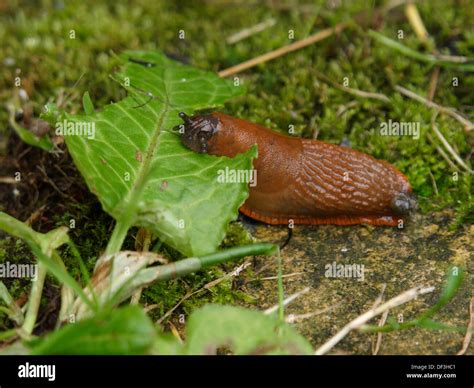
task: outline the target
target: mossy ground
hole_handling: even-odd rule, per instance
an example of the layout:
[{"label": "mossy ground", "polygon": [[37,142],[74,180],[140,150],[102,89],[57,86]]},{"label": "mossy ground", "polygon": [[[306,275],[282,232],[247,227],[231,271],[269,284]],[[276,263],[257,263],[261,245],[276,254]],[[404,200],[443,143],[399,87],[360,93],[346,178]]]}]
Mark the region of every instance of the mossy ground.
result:
[{"label": "mossy ground", "polygon": [[[309,291],[298,298],[286,308],[286,315],[302,316],[294,325],[317,348],[353,319],[371,309],[383,290],[384,301],[396,296],[413,287],[421,285],[435,287],[435,291],[408,303],[389,310],[388,320],[403,322],[418,317],[437,302],[445,281],[448,270],[451,266],[466,268],[467,272],[464,281],[454,298],[432,319],[462,329],[457,332],[416,328],[383,334],[379,354],[455,354],[461,349],[467,323],[469,319],[469,302],[472,295],[473,274],[474,226],[452,232],[449,227],[453,210],[446,210],[426,216],[420,214],[402,230],[387,228],[360,227],[344,228],[333,226],[296,226],[289,244],[282,252],[284,275],[294,275],[283,279],[285,292],[287,296],[309,287]],[[245,290],[258,301],[257,306],[264,309],[277,304],[276,280],[264,281],[258,279],[275,276],[278,270],[276,260],[270,260],[254,279],[246,283]],[[371,354],[376,335],[353,331],[330,352],[338,354]],[[364,266],[364,278],[348,277],[326,277],[326,266],[333,263]],[[258,224],[254,230],[255,236],[260,239],[278,241],[284,240],[287,232],[284,227],[271,228]],[[470,344],[466,354],[474,353],[474,344]],[[371,322],[377,325],[379,317]],[[314,313],[314,316],[303,316]]]},{"label": "mossy ground", "polygon": [[[82,93],[88,90],[96,107],[123,98],[124,90],[109,77],[118,64],[115,54],[127,49],[160,49],[176,59],[204,69],[217,71],[290,43],[287,31],[292,30],[297,41],[322,28],[350,19],[352,15],[368,10],[366,2],[317,1],[313,7],[298,1],[258,2],[133,1],[44,1],[29,3],[11,1],[2,3],[0,19],[0,103],[5,104],[18,92],[13,80],[18,75],[37,115],[48,101],[60,102],[63,108],[72,112],[80,110]],[[404,31],[403,44],[421,51],[426,51],[409,25],[401,7],[365,26],[354,25],[338,35],[239,74],[247,89],[247,94],[228,103],[224,109],[228,113],[284,131],[293,124],[296,135],[312,137],[338,144],[347,139],[352,147],[393,163],[407,175],[419,199],[420,209],[424,215],[448,208],[447,228],[463,229],[473,221],[472,176],[462,171],[453,180],[453,171],[428,140],[432,111],[420,104],[399,95],[392,87],[400,85],[426,97],[433,68],[400,55],[370,39],[365,32],[369,26],[394,39],[400,29]],[[16,185],[0,184],[0,208],[24,221],[41,208],[38,216],[32,219],[33,228],[44,232],[75,219],[76,227],[71,233],[90,271],[110,235],[113,220],[102,212],[96,199],[89,193],[67,154],[52,156],[19,144],[19,140],[8,128],[6,110],[0,110],[0,138],[1,176],[10,176],[19,169],[26,178]],[[444,54],[471,56],[474,48],[474,10],[468,0],[421,2],[418,7],[431,37],[431,45]],[[156,319],[173,306],[187,293],[224,274],[225,267],[151,287],[143,292],[143,302],[158,305],[150,314]],[[440,105],[453,106],[473,119],[472,108],[474,78],[471,74],[441,69],[435,99]],[[178,311],[187,313],[195,307],[209,301],[228,303],[249,300],[230,280],[188,299]],[[468,161],[472,155],[472,139],[455,120],[439,115],[438,124],[441,131],[463,160]],[[419,140],[408,137],[384,137],[379,135],[380,121],[420,122],[421,132]],[[346,76],[350,87],[384,94],[391,98],[391,103],[354,97],[323,82],[316,72],[322,73],[341,85]],[[275,26],[234,45],[226,44],[226,36],[270,18],[277,19]],[[19,260],[25,258],[25,246],[12,239],[1,241],[1,260]],[[231,245],[247,241],[249,237],[237,223],[224,244]],[[65,262],[73,275],[80,279],[78,263],[64,251]],[[14,282],[9,285],[14,297],[21,297],[25,286]],[[134,247],[134,233],[130,233],[126,246]],[[41,166],[54,184],[47,181],[36,166]],[[453,77],[459,77],[459,86],[453,86]],[[180,29],[185,33],[185,39],[179,39]],[[164,251],[167,256],[175,257],[176,253]]]}]

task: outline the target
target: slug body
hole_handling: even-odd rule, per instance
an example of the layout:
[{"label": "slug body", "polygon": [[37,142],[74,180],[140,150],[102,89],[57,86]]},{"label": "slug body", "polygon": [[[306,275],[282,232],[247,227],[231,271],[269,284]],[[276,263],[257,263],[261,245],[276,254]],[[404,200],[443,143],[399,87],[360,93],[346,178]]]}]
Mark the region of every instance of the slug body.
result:
[{"label": "slug body", "polygon": [[259,125],[216,112],[209,115],[188,117],[183,113],[179,113],[184,122],[183,144],[194,151],[219,156],[233,157],[250,149],[256,143],[258,147],[258,157],[254,162],[254,167],[257,171],[257,184],[249,189],[249,197],[239,211],[251,218],[270,224],[288,224],[292,219],[294,224],[335,224],[342,225],[365,224],[395,226],[415,208],[415,202],[411,195],[412,189],[406,177],[390,164],[349,148],[334,145],[319,141],[286,136]]}]

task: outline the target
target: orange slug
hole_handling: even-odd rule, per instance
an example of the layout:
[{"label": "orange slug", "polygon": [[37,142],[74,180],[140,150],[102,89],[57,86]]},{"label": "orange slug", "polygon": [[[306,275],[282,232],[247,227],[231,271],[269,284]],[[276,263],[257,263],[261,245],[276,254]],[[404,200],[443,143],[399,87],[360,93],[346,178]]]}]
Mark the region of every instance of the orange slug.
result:
[{"label": "orange slug", "polygon": [[409,181],[402,173],[389,163],[349,148],[333,145],[320,141],[286,136],[259,125],[217,112],[207,115],[198,115],[191,117],[182,112],[178,115],[183,119],[184,123],[181,139],[185,146],[197,152],[220,156],[233,157],[250,149],[256,143],[258,147],[258,157],[254,162],[254,167],[257,171],[257,185],[249,188],[249,198],[239,210],[250,218],[270,224],[330,224],[345,225],[364,224],[394,226],[407,217],[416,206]]}]

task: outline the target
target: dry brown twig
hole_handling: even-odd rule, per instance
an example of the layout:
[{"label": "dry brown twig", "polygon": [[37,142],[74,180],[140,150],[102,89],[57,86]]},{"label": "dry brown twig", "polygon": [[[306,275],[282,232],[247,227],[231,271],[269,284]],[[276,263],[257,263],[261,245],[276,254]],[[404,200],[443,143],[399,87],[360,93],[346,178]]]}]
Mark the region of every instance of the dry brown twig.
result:
[{"label": "dry brown twig", "polygon": [[275,18],[270,18],[266,20],[251,27],[242,30],[228,37],[225,41],[229,44],[234,44],[253,35],[263,31],[268,28],[272,27],[276,22]]},{"label": "dry brown twig", "polygon": [[471,297],[469,305],[469,322],[466,330],[466,334],[465,337],[463,341],[463,345],[461,349],[457,354],[458,355],[464,355],[466,352],[468,348],[471,341],[474,327],[474,297]]},{"label": "dry brown twig", "polygon": [[[302,295],[308,292],[310,289],[309,287],[305,287],[304,289],[293,294],[286,298],[283,302],[283,306],[286,306]],[[269,315],[273,313],[278,310],[279,306],[279,304],[277,304],[263,311],[264,314]]]},{"label": "dry brown twig", "polygon": [[414,30],[418,38],[425,44],[428,40],[429,35],[425,27],[417,8],[415,4],[410,2],[410,3],[406,4],[405,9],[405,13],[410,24]]},{"label": "dry brown twig", "polygon": [[[375,342],[372,343],[372,348],[373,356],[377,354],[379,350],[382,338],[382,333],[377,333],[375,336]],[[375,301],[372,307],[372,309],[376,308],[378,306],[382,303],[384,299],[384,295],[386,288],[386,284],[384,283],[381,290],[379,295]],[[389,310],[386,310],[382,315],[381,319],[379,321],[379,326],[383,326],[385,322],[388,315]]]},{"label": "dry brown twig", "polygon": [[436,91],[440,72],[440,68],[441,67],[437,66],[433,69],[432,75],[431,73],[429,88],[428,95],[428,99],[429,101],[433,101]]},{"label": "dry brown twig", "polygon": [[472,175],[473,171],[462,159],[454,149],[449,143],[439,130],[436,124],[436,121],[437,113],[435,112],[432,117],[431,121],[431,125],[434,132],[443,145],[446,149],[452,156],[457,163],[464,169]]},{"label": "dry brown twig", "polygon": [[334,310],[342,304],[341,302],[340,302],[333,305],[320,310],[318,310],[314,312],[303,314],[290,314],[285,318],[285,322],[288,323],[294,323],[299,322],[306,319]]},{"label": "dry brown twig", "polygon": [[460,172],[460,170],[451,160],[444,150],[437,144],[429,133],[426,134],[428,141],[429,139],[430,143],[434,145],[436,149],[449,165],[454,171]]},{"label": "dry brown twig", "polygon": [[[342,22],[333,27],[324,29],[308,37],[259,56],[239,64],[223,70],[218,73],[219,77],[226,77],[248,69],[257,65],[274,59],[305,47],[317,42],[325,39],[334,34],[339,33],[349,26],[350,22]],[[397,7],[407,3],[408,0],[392,0],[382,7],[371,10],[372,17],[375,15],[388,12]],[[355,15],[353,19],[357,23],[367,17],[366,13],[362,12],[362,13]]]},{"label": "dry brown twig", "polygon": [[[274,280],[278,279],[278,276],[268,276],[270,277],[266,277],[253,279],[246,281],[247,284],[252,282],[263,281]],[[304,272],[294,272],[296,273],[285,274],[280,277],[284,278],[291,278],[299,276],[304,274]]]},{"label": "dry brown twig", "polygon": [[[383,333],[379,332],[378,334],[377,332],[375,345],[373,348],[373,355],[377,355],[380,349]],[[381,327],[384,325],[385,325],[387,318],[388,318],[389,310],[385,310],[387,311],[384,311],[379,321],[378,326]]]},{"label": "dry brown twig", "polygon": [[213,287],[225,280],[229,278],[238,276],[244,269],[251,265],[251,261],[247,260],[242,264],[238,266],[232,271],[219,278],[212,281],[206,284],[198,290],[194,291],[190,291],[183,296],[176,304],[161,317],[155,322],[158,324],[160,324],[167,318],[185,301],[191,297],[205,290],[208,290]]},{"label": "dry brown twig", "polygon": [[369,310],[365,313],[359,316],[350,322],[331,338],[315,351],[315,355],[322,355],[326,353],[330,350],[353,330],[359,328],[371,319],[387,310],[391,309],[414,299],[421,295],[428,293],[433,292],[434,287],[426,287],[418,286],[406,291],[382,304],[375,308]]},{"label": "dry brown twig", "polygon": [[474,124],[460,114],[459,112],[452,108],[442,106],[427,99],[403,87],[396,85],[395,90],[404,95],[423,104],[428,107],[436,110],[441,113],[443,113],[452,117],[461,123],[466,131],[470,131],[474,128]]},{"label": "dry brown twig", "polygon": [[218,75],[221,77],[226,77],[232,75],[260,64],[271,60],[310,45],[319,41],[323,40],[336,33],[340,32],[348,26],[348,23],[341,23],[332,28],[328,28],[320,31],[306,38],[275,50],[264,54],[219,72]]},{"label": "dry brown twig", "polygon": [[392,101],[385,95],[380,93],[370,92],[365,91],[349,87],[344,86],[339,84],[323,74],[317,71],[314,71],[315,75],[322,80],[330,84],[334,87],[340,90],[348,93],[355,96],[363,98],[376,99],[385,102],[389,103]]},{"label": "dry brown twig", "polygon": [[[415,4],[409,2],[405,7],[405,12],[408,20],[420,41],[427,47],[429,42],[428,40],[429,36],[421,17]],[[438,129],[435,123],[435,119],[438,112],[436,110],[432,118],[432,129],[448,151],[461,166],[468,171],[472,171],[462,160]],[[436,92],[440,71],[440,67],[436,66],[431,74],[427,98],[427,102],[432,102]],[[441,155],[455,171],[459,171],[449,157],[433,140],[428,133],[428,139],[436,148]],[[458,58],[450,56],[444,59],[456,62],[464,62],[466,58]],[[430,175],[436,195],[438,194],[438,191],[435,178],[430,170]],[[431,52],[439,58],[446,56],[439,55],[438,49],[434,48]]]},{"label": "dry brown twig", "polygon": [[6,176],[2,176],[4,177],[0,177],[0,183],[5,184],[18,184],[18,182],[14,177]]}]

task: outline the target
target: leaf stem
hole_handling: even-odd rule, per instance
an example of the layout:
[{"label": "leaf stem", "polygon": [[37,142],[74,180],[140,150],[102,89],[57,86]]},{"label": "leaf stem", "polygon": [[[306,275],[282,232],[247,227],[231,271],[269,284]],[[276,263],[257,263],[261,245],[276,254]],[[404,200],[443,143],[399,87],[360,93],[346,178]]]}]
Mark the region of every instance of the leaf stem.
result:
[{"label": "leaf stem", "polygon": [[122,246],[127,234],[129,227],[129,223],[122,221],[117,221],[116,223],[110,239],[107,246],[105,253],[107,255],[113,254],[119,252]]},{"label": "leaf stem", "polygon": [[15,328],[13,329],[8,330],[1,332],[0,333],[0,341],[5,341],[13,337],[17,334],[17,329]]},{"label": "leaf stem", "polygon": [[[272,255],[278,250],[278,246],[268,243],[258,243],[254,244],[239,246],[220,251],[200,257],[192,257],[184,259],[168,264],[145,268],[140,271],[139,278],[131,277],[120,288],[114,292],[114,295],[109,295],[105,308],[114,306],[132,295],[137,288],[145,287],[153,282],[164,281],[184,276],[188,274],[193,273],[208,267],[248,256],[263,255]],[[110,279],[111,286],[113,279]]]},{"label": "leaf stem", "polygon": [[38,272],[36,281],[34,281],[31,290],[30,297],[28,303],[28,307],[25,318],[22,328],[26,333],[31,334],[33,331],[36,322],[44,284],[45,279],[47,271],[46,266],[42,263],[38,263]]},{"label": "leaf stem", "polygon": [[268,243],[255,243],[257,244],[252,244],[234,247],[228,249],[203,256],[199,257],[201,264],[201,268],[203,268],[224,262],[228,260],[232,260],[238,258],[249,256],[264,255],[271,255],[275,253],[278,248],[276,245]]}]

